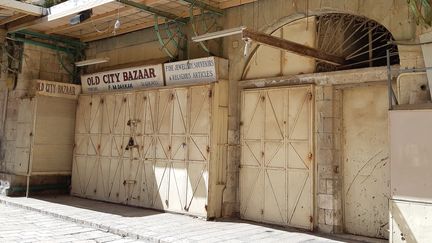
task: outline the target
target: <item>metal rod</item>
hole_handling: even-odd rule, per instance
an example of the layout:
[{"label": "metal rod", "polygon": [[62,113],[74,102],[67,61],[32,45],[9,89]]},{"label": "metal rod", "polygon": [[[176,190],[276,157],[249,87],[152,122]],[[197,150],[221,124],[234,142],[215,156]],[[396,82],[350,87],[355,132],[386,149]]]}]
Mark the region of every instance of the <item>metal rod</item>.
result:
[{"label": "metal rod", "polygon": [[[328,41],[327,42],[325,46],[323,46],[321,50],[326,51],[324,52],[328,52],[328,48],[331,47],[332,43],[333,44],[334,37],[335,39],[336,34],[334,34],[330,36],[330,40]],[[338,30],[341,26],[342,23],[344,19],[343,20],[343,16],[340,16],[340,18],[337,25],[336,25],[335,29]]]},{"label": "metal rod", "polygon": [[[345,34],[346,34],[348,30],[354,22],[354,21],[356,18],[357,17],[352,17],[349,23],[344,30],[341,35],[341,36],[345,36]],[[338,40],[337,42],[336,40],[332,46],[331,45],[330,51],[337,47]],[[334,54],[336,54],[336,50],[335,52],[331,52]]]},{"label": "metal rod", "polygon": [[[361,28],[362,27],[367,23],[370,21],[366,21],[362,23],[357,29],[353,31],[349,37],[345,39],[339,47],[335,50],[336,52],[340,50],[350,38],[354,36],[355,32],[356,34],[358,30],[359,31]],[[344,52],[343,50],[342,53]]]},{"label": "metal rod", "polygon": [[15,32],[17,34],[21,34],[30,36],[38,38],[52,41],[61,42],[61,43],[75,47],[84,48],[87,46],[86,44],[79,41],[61,37],[52,35],[49,35],[37,32],[26,30],[23,30]]},{"label": "metal rod", "polygon": [[[377,38],[373,39],[371,43],[370,40],[368,43],[363,46],[347,56],[346,58],[347,60],[354,57],[352,56],[356,54],[360,51],[374,43],[376,41],[380,39],[384,36],[388,34],[387,32],[381,35]],[[383,46],[389,45],[391,44],[387,43]],[[364,54],[368,52],[369,50],[365,52],[362,53]]]},{"label": "metal rod", "polygon": [[[349,56],[345,59],[347,60],[350,60],[354,58],[365,54],[371,51],[371,50],[368,50],[357,54],[353,56]],[[372,51],[374,51],[381,48],[385,47],[392,44],[387,43],[385,44],[374,48],[373,47]]]},{"label": "metal rod", "polygon": [[388,94],[389,110],[393,110],[393,102],[392,95],[393,97],[392,86],[392,77],[391,73],[390,56],[390,49],[387,49],[386,51],[387,69],[387,78],[388,90]]},{"label": "metal rod", "polygon": [[[364,63],[371,61],[369,60],[363,60],[365,61],[360,61],[358,62],[345,65],[339,67],[339,69],[348,67],[353,66]],[[372,61],[380,60],[386,58],[386,56],[380,56],[382,57],[373,58]],[[392,53],[391,52],[391,56],[395,56],[398,54]]]},{"label": "metal rod", "polygon": [[117,1],[126,5],[134,7],[147,12],[151,13],[155,15],[161,16],[174,21],[179,22],[186,24],[188,21],[185,19],[181,17],[168,12],[163,11],[152,7],[129,0],[117,0]]},{"label": "metal rod", "polygon": [[214,13],[218,15],[223,15],[223,10],[220,9],[212,6],[202,1],[198,0],[183,0],[181,1],[187,2],[193,5],[209,11]]},{"label": "metal rod", "polygon": [[398,73],[405,73],[420,72],[424,72],[428,70],[432,70],[432,67],[426,67],[424,68],[407,68],[399,70],[398,69]]},{"label": "metal rod", "polygon": [[378,25],[375,26],[371,28],[370,29],[370,30],[363,34],[361,37],[357,38],[357,40],[351,43],[350,44],[350,45],[342,49],[342,53],[346,53],[344,52],[348,50],[348,49],[356,44],[365,37],[371,32],[378,28],[380,26]]},{"label": "metal rod", "polygon": [[38,46],[44,47],[49,49],[61,51],[69,54],[73,54],[72,50],[68,49],[64,47],[59,47],[46,43],[36,41],[28,39],[18,37],[14,37],[13,40],[29,44],[33,45]]}]

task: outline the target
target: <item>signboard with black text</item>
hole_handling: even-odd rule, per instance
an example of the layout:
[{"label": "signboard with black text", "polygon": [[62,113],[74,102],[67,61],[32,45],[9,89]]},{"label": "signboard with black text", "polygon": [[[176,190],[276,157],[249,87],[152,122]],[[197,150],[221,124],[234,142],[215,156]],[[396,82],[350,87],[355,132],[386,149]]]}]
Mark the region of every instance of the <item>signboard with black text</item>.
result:
[{"label": "signboard with black text", "polygon": [[221,68],[227,69],[223,72],[227,72],[228,67],[220,64],[227,64],[226,60],[214,57],[205,57],[207,58],[202,58],[183,61],[168,63],[164,64],[165,77],[165,81],[166,85],[177,85],[197,83],[208,83],[217,81],[222,78],[219,72]]},{"label": "signboard with black text", "polygon": [[39,95],[49,96],[56,97],[65,98],[76,99],[81,92],[81,86],[67,83],[56,82],[52,81],[39,80],[35,80],[35,84],[34,89],[36,94]]},{"label": "signboard with black text", "polygon": [[164,86],[163,78],[163,74],[162,65],[158,64],[160,65],[144,66],[128,68],[97,73],[86,75],[81,76],[81,80],[83,91],[83,93],[88,93],[110,91],[117,91],[137,89]]}]

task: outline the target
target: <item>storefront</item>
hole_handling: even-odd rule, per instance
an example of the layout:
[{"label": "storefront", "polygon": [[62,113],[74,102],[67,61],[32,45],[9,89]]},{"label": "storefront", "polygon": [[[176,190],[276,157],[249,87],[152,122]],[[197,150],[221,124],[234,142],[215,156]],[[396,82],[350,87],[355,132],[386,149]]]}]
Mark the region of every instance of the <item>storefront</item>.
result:
[{"label": "storefront", "polygon": [[78,103],[76,131],[76,146],[74,152],[72,183],[72,194],[77,196],[143,207],[189,214],[206,218],[221,217],[221,203],[226,161],[227,119],[227,60],[212,57],[153,66],[130,68],[82,76],[84,94],[80,95]]}]

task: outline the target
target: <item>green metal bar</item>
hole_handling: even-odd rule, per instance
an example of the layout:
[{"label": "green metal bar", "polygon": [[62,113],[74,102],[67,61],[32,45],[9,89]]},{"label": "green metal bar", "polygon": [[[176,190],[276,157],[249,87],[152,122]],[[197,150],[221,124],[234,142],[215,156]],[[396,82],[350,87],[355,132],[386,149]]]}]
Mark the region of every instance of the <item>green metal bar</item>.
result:
[{"label": "green metal bar", "polygon": [[72,46],[81,48],[85,48],[86,46],[86,44],[79,41],[74,40],[66,38],[58,37],[60,36],[49,35],[37,32],[26,30],[23,30],[15,32],[17,34],[21,34],[30,36],[42,39],[60,42],[64,43],[64,44]]},{"label": "green metal bar", "polygon": [[170,29],[168,22],[169,21],[165,21],[166,30],[165,30],[169,38],[169,40],[172,40],[173,41],[176,48],[179,49],[179,47],[178,43],[175,39],[175,34],[174,36]]},{"label": "green metal bar", "polygon": [[156,15],[164,17],[168,19],[186,24],[187,22],[187,20],[181,17],[168,12],[163,11],[152,7],[132,1],[128,0],[116,0],[119,2],[139,9]]},{"label": "green metal bar", "polygon": [[174,55],[167,49],[163,40],[161,36],[159,30],[158,17],[156,14],[154,17],[154,27],[156,35],[161,46],[164,51],[170,58],[174,58]]},{"label": "green metal bar", "polygon": [[74,55],[74,52],[70,49],[63,47],[59,47],[46,43],[40,42],[19,37],[14,37],[13,40],[25,43],[32,45],[44,47],[49,49],[56,50],[70,54]]},{"label": "green metal bar", "polygon": [[[192,28],[192,30],[195,36],[198,36],[198,34],[195,24],[193,9],[193,7],[190,7],[189,10],[190,17],[190,21]],[[207,47],[204,43],[204,42],[200,41],[202,42],[199,42],[199,44],[203,50],[207,52],[208,53],[210,53],[209,49]]]},{"label": "green metal bar", "polygon": [[214,13],[218,15],[223,15],[223,10],[220,9],[212,6],[206,3],[199,0],[183,0],[181,1],[187,2],[193,5],[198,7],[209,11]]}]

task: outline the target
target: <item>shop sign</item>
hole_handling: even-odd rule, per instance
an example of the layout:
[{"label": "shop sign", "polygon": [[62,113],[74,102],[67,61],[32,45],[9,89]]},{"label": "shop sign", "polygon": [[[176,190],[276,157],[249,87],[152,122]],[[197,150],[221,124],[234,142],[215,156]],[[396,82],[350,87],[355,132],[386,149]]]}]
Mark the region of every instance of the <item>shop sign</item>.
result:
[{"label": "shop sign", "polygon": [[49,96],[56,97],[67,98],[76,99],[81,92],[81,86],[67,83],[56,82],[50,81],[40,80],[36,80],[35,87],[36,94],[39,95]]},{"label": "shop sign", "polygon": [[184,61],[182,61],[164,64],[165,76],[165,80],[167,85],[175,85],[191,83],[207,83],[217,81],[218,79],[216,70],[217,70],[215,57],[209,57],[205,58],[202,58]]},{"label": "shop sign", "polygon": [[83,91],[83,93],[87,93],[109,91],[116,91],[136,89],[154,87],[163,86],[163,77],[162,66],[160,63],[159,65],[135,67],[109,71],[86,75],[81,76],[81,80]]}]

